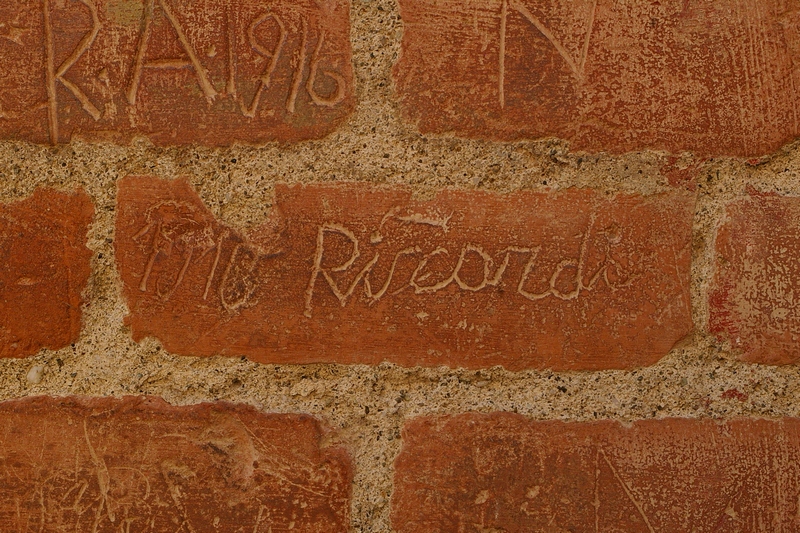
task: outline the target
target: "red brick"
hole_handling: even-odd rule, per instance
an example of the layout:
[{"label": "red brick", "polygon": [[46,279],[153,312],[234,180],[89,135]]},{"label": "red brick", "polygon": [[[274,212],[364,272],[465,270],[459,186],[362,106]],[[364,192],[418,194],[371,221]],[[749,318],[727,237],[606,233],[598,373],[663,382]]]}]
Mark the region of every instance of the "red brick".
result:
[{"label": "red brick", "polygon": [[710,314],[709,329],[721,339],[729,341],[745,361],[770,364],[787,364],[800,360],[800,315],[797,301],[800,289],[800,199],[771,195],[753,194],[729,204],[726,208],[726,219],[717,234],[714,284],[710,293]]},{"label": "red brick", "polygon": [[349,34],[349,3],[345,0],[281,0],[267,4],[255,0],[0,0],[0,115],[0,138],[25,140],[42,143],[64,143],[75,137],[124,143],[135,136],[146,136],[159,145],[191,144],[228,145],[234,142],[254,143],[320,138],[335,129],[353,110],[353,80]]},{"label": "red brick", "polygon": [[393,72],[404,115],[425,133],[453,132],[465,137],[510,140],[556,136],[570,140],[572,149],[619,152],[647,148],[743,156],[770,153],[799,133],[797,94],[800,78],[795,59],[800,51],[800,12],[782,0],[695,0],[659,2],[620,2],[613,0],[475,0],[398,0],[404,29],[400,59]]},{"label": "red brick", "polygon": [[377,363],[382,361],[426,366],[582,369],[627,368],[654,363],[692,329],[689,296],[690,243],[694,196],[681,190],[654,196],[618,195],[612,198],[587,189],[545,193],[526,191],[503,195],[474,191],[443,191],[430,201],[413,200],[410,189],[358,184],[277,185],[272,219],[245,237],[217,222],[184,179],[170,182],[151,177],[128,177],[119,182],[115,248],[134,338],[157,337],[170,352],[191,355],[245,355],[256,361],[276,363]]},{"label": "red brick", "polygon": [[352,468],[347,453],[341,448],[321,447],[325,434],[313,418],[301,415],[267,415],[250,407],[221,403],[174,407],[156,398],[59,398],[39,397],[0,403],[0,531],[73,532],[249,532],[287,531],[325,533],[348,532]]},{"label": "red brick", "polygon": [[750,533],[800,530],[798,502],[800,497],[800,419],[786,419],[779,421],[743,419],[720,423],[710,420],[671,419],[639,421],[627,427],[617,422],[568,423],[559,421],[531,421],[513,414],[471,415],[415,419],[403,431],[403,448],[396,462],[391,514],[393,529],[399,533],[572,532],[727,532]]},{"label": "red brick", "polygon": [[91,271],[90,260],[92,253],[86,246],[87,232],[95,211],[89,197],[83,192],[68,194],[49,189],[37,189],[30,198],[0,206],[0,357],[23,357],[37,353],[42,348],[59,349],[77,340],[80,335],[82,295]]}]

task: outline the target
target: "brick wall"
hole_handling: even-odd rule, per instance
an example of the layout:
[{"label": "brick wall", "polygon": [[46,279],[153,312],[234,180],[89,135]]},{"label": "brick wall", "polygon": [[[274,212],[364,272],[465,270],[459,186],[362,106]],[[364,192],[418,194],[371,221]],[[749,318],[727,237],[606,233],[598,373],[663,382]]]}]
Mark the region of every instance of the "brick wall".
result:
[{"label": "brick wall", "polygon": [[347,0],[290,2],[154,0],[0,0],[0,255],[0,531],[153,531],[279,531],[519,532],[530,531],[800,531],[798,411],[800,311],[800,157],[797,146],[798,6],[784,1],[690,0],[686,2]]}]

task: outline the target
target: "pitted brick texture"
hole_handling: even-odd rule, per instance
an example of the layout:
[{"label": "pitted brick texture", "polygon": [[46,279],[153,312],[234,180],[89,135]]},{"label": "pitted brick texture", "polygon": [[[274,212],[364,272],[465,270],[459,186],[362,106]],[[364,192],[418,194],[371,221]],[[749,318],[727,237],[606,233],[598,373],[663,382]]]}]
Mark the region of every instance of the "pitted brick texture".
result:
[{"label": "pitted brick texture", "polygon": [[797,300],[800,293],[800,199],[753,192],[749,195],[726,206],[726,219],[717,235],[714,285],[710,295],[710,331],[722,339],[728,340],[744,361],[782,365],[800,360],[800,314]]}]

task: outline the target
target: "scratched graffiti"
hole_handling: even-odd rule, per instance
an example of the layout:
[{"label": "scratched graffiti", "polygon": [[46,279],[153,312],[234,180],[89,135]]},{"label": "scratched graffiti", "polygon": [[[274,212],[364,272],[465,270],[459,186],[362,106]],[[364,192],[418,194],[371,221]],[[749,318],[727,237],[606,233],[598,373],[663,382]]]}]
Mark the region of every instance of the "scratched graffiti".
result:
[{"label": "scratched graffiti", "polygon": [[217,229],[212,218],[189,202],[165,201],[150,206],[145,213],[144,224],[132,238],[147,257],[139,285],[139,290],[144,293],[151,293],[166,303],[187,279],[192,279],[198,267],[205,270],[205,280],[196,288],[202,288],[202,301],[208,300],[211,291],[215,292],[220,306],[231,313],[252,302],[252,298],[260,283],[256,270],[264,260],[272,258],[276,254],[268,254],[231,236],[231,232],[225,228]]},{"label": "scratched graffiti", "polygon": [[36,398],[0,403],[0,530],[49,533],[88,532],[98,533],[242,531],[257,533],[282,530],[345,532],[349,526],[350,461],[343,449],[318,447],[324,433],[313,418],[291,415],[267,415],[242,406],[208,404],[175,408],[158,399],[129,397],[125,399]]},{"label": "scratched graffiti", "polygon": [[252,142],[318,137],[336,126],[352,109],[352,68],[350,63],[348,3],[342,2],[285,2],[266,5],[252,0],[201,1],[169,0],[7,0],[0,3],[3,24],[0,35],[0,63],[9,74],[0,84],[0,133],[21,132],[32,140],[56,144],[69,141],[71,136],[123,140],[139,133],[161,144],[187,143],[224,144],[237,140]]},{"label": "scratched graffiti", "polygon": [[597,0],[592,0],[587,20],[585,32],[579,56],[575,57],[554,32],[526,7],[524,2],[513,0],[502,0],[500,11],[500,17],[498,41],[498,100],[501,108],[505,107],[506,60],[509,10],[515,11],[528,22],[543,36],[549,41],[568,67],[578,83],[585,81],[585,68],[597,7]]},{"label": "scratched graffiti", "polygon": [[571,368],[640,366],[657,360],[691,329],[689,273],[693,196],[679,191],[649,197],[621,195],[612,199],[589,190],[542,193],[523,191],[506,195],[446,190],[427,202],[414,200],[409,189],[356,184],[277,185],[272,212],[263,225],[242,233],[214,218],[185,179],[169,181],[132,175],[119,181],[115,247],[134,340],[155,336],[172,352],[196,355],[246,355],[262,362],[378,362],[389,359],[403,364]]},{"label": "scratched graffiti", "polygon": [[607,0],[400,0],[398,4],[404,27],[400,53],[392,74],[403,115],[424,133],[443,133],[489,140],[509,140],[559,137],[569,141],[572,150],[624,152],[650,148],[710,154],[759,156],[771,152],[800,134],[797,91],[800,75],[795,59],[800,43],[796,7],[781,0],[687,0],[683,2],[622,2]]},{"label": "scratched graffiti", "polygon": [[[395,465],[392,528],[401,533],[454,530],[474,533],[538,531],[593,533],[612,531],[651,533],[670,531],[730,531],[793,530],[797,525],[796,507],[800,491],[795,462],[800,455],[799,420],[738,420],[725,422],[679,419],[640,421],[627,426],[612,421],[569,423],[554,421],[532,421],[518,415],[500,413],[416,418],[405,427],[403,447]],[[764,491],[762,487],[781,487],[781,491]]]},{"label": "scratched graffiti", "polygon": [[[446,241],[432,239],[427,235],[406,231],[402,242],[395,244],[387,270],[381,283],[375,275],[383,251],[368,252],[363,268],[359,263],[365,246],[344,224],[326,223],[318,228],[313,265],[305,298],[304,314],[311,318],[314,298],[318,283],[322,280],[343,307],[347,305],[359,287],[363,287],[362,297],[371,305],[388,296],[396,296],[406,290],[418,296],[434,293],[456,287],[462,291],[477,292],[508,284],[515,290],[505,292],[509,298],[520,297],[534,302],[550,297],[566,301],[575,299],[592,290],[601,282],[608,290],[617,290],[633,282],[634,278],[613,258],[612,249],[621,243],[618,234],[605,239],[606,257],[592,272],[587,272],[590,242],[595,236],[593,230],[595,215],[591,214],[586,228],[581,234],[576,256],[556,259],[540,257],[547,246],[540,243],[513,244],[505,246],[493,257],[483,245],[470,242],[448,247]],[[393,209],[382,218],[380,226],[370,236],[369,245],[383,244],[387,221],[394,219],[404,225],[420,225],[426,229],[435,228],[446,237],[450,216],[440,220],[416,213],[399,217]],[[326,266],[326,240],[331,233],[343,237],[351,245],[351,252],[341,264]],[[408,258],[412,263],[405,278],[397,275],[400,264]],[[342,286],[335,276],[336,271],[345,276],[349,273],[353,279]],[[520,265],[510,280],[505,277],[512,262]],[[436,261],[440,258],[450,258],[450,261]],[[474,272],[469,276],[470,263]],[[609,277],[609,266],[614,272]],[[539,288],[532,287],[537,281]]]},{"label": "scratched graffiti", "polygon": [[[486,245],[472,242],[461,243],[449,226],[454,214],[443,216],[420,212],[408,212],[394,206],[382,218],[368,239],[361,239],[344,223],[328,222],[317,226],[312,264],[305,293],[303,314],[311,319],[315,300],[333,296],[343,308],[356,299],[371,306],[385,298],[397,297],[406,292],[419,296],[422,302],[429,295],[452,288],[475,293],[506,285],[514,289],[503,294],[508,298],[521,298],[533,302],[550,298],[569,302],[600,287],[613,291],[627,287],[642,275],[628,272],[614,253],[615,248],[624,248],[621,234],[610,229],[595,229],[597,213],[590,213],[586,226],[577,236],[575,250],[558,257],[543,257],[554,252],[543,242],[507,243],[494,255],[488,252]],[[219,306],[230,312],[254,303],[253,298],[258,289],[273,294],[279,288],[266,285],[268,277],[258,272],[276,268],[276,262],[264,261],[276,257],[238,239],[231,239],[230,230],[220,228],[198,207],[190,203],[169,200],[156,203],[146,209],[143,226],[131,237],[145,253],[139,290],[168,301],[194,269],[206,270],[202,300],[208,300],[210,290],[217,289]],[[603,259],[596,259],[598,248],[602,249]],[[153,284],[154,269],[160,272]],[[301,248],[310,249],[309,243],[302,243]],[[202,261],[208,254],[214,261]]]}]

